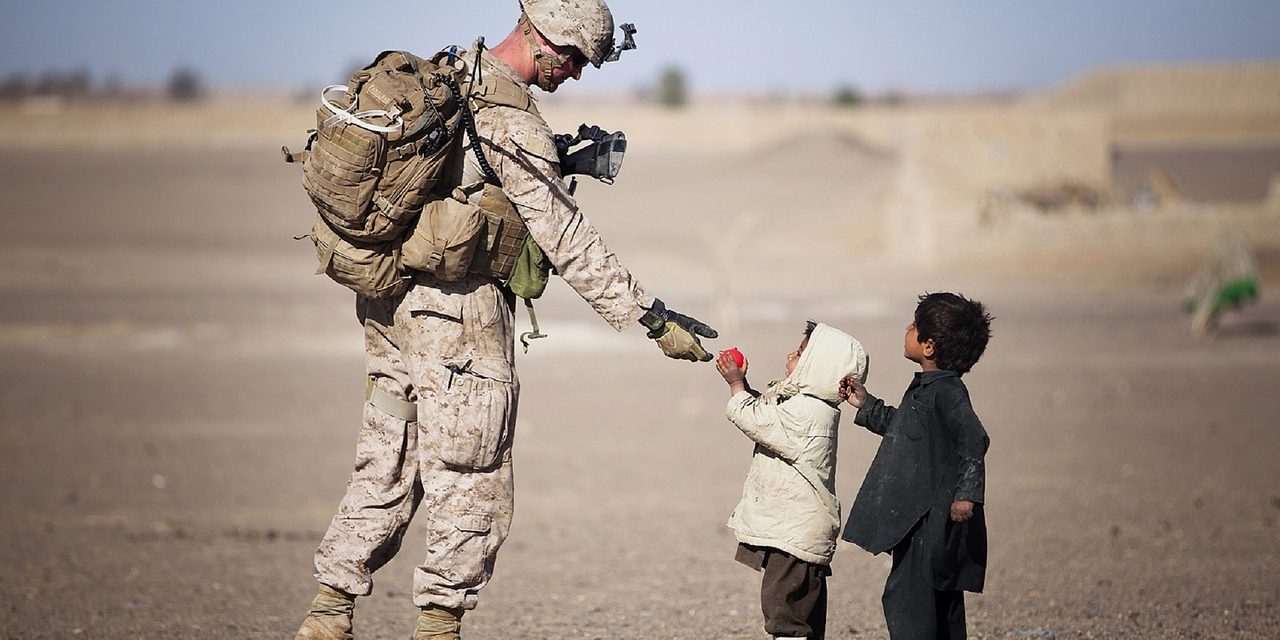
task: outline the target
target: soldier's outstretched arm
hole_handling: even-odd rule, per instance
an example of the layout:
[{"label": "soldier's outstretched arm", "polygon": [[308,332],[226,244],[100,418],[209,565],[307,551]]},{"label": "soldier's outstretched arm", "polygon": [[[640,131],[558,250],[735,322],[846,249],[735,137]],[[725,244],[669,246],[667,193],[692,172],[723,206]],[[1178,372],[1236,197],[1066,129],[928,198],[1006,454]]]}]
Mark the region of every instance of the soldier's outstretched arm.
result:
[{"label": "soldier's outstretched arm", "polygon": [[[691,317],[670,310],[645,290],[607,246],[597,230],[581,212],[561,177],[557,153],[549,127],[539,117],[512,110],[494,109],[477,114],[477,127],[495,132],[488,138],[481,134],[486,154],[502,182],[504,192],[516,207],[534,240],[548,257],[562,278],[603,318],[619,331],[640,322],[667,356],[695,361],[711,361],[711,355],[700,345],[700,337],[715,338],[715,330]],[[483,127],[480,119],[500,116],[507,122],[482,123],[493,126]]]}]

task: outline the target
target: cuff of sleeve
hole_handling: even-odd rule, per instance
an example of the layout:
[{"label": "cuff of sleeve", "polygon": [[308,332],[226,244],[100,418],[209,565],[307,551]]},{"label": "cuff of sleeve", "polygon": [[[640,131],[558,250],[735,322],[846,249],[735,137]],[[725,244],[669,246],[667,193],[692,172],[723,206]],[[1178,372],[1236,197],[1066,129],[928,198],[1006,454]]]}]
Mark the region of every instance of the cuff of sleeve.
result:
[{"label": "cuff of sleeve", "polygon": [[729,399],[726,406],[726,416],[730,421],[734,421],[740,409],[755,398],[749,392],[744,390],[733,394]]},{"label": "cuff of sleeve", "polygon": [[952,501],[968,501],[977,504],[984,504],[984,499],[983,494],[979,492],[975,492],[957,491]]},{"label": "cuff of sleeve", "polygon": [[619,332],[639,324],[640,318],[653,306],[655,297],[649,294],[638,284],[632,284],[631,291],[635,305],[630,306],[621,312],[608,319],[611,325]]},{"label": "cuff of sleeve", "polygon": [[870,422],[872,409],[877,399],[869,393],[868,393],[862,407],[860,407],[854,417],[855,424],[866,427]]},{"label": "cuff of sleeve", "polygon": [[640,316],[645,311],[652,307],[656,298],[652,295],[648,294],[639,284],[633,284],[632,291],[637,304],[640,308]]}]

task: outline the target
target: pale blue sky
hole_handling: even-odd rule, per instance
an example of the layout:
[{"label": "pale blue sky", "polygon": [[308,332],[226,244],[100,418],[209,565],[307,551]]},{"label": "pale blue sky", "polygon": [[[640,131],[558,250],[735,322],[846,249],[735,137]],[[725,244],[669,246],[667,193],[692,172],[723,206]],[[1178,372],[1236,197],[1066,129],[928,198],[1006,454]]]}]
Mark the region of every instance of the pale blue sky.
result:
[{"label": "pale blue sky", "polygon": [[[589,70],[584,77],[591,87],[613,91],[651,83],[665,64],[681,64],[697,89],[764,91],[826,91],[845,82],[874,92],[892,88],[928,92],[1035,88],[1052,84],[1099,64],[1280,59],[1280,0],[1062,0],[969,0],[838,2],[763,0],[614,0],[610,3],[618,22],[636,22],[640,48],[602,71]],[[333,82],[357,60],[368,59],[382,49],[403,48],[424,53],[483,34],[493,45],[509,31],[517,16],[517,0],[359,0],[341,3],[324,0],[231,0],[190,2],[153,0],[0,0],[0,81],[14,73],[87,68],[97,82],[111,74],[127,84],[160,83],[179,63],[193,67],[212,85],[301,86]]]}]

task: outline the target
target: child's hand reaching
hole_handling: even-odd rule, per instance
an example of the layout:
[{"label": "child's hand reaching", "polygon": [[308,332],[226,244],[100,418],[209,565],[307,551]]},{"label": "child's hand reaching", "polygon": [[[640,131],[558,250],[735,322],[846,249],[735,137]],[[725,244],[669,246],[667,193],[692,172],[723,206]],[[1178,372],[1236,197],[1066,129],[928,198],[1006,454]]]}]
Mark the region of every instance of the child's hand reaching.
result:
[{"label": "child's hand reaching", "polygon": [[740,368],[733,354],[727,350],[720,353],[716,361],[716,369],[729,385],[731,394],[735,394],[746,389],[746,373],[749,363],[744,359]]},{"label": "child's hand reaching", "polygon": [[840,385],[840,396],[848,402],[852,406],[856,408],[860,408],[864,405],[867,396],[867,392],[863,384],[851,376],[843,379]]}]

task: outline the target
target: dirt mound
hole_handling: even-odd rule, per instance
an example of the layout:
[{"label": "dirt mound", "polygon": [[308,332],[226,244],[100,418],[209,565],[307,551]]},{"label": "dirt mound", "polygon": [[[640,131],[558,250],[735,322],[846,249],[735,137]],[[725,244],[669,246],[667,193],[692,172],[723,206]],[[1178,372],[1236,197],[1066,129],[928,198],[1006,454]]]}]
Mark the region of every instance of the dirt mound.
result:
[{"label": "dirt mound", "polygon": [[1248,113],[1280,111],[1280,61],[1229,64],[1169,65],[1110,67],[1087,72],[1055,88],[1029,97],[1030,103],[1056,107],[1093,107],[1110,109],[1125,113]]}]

